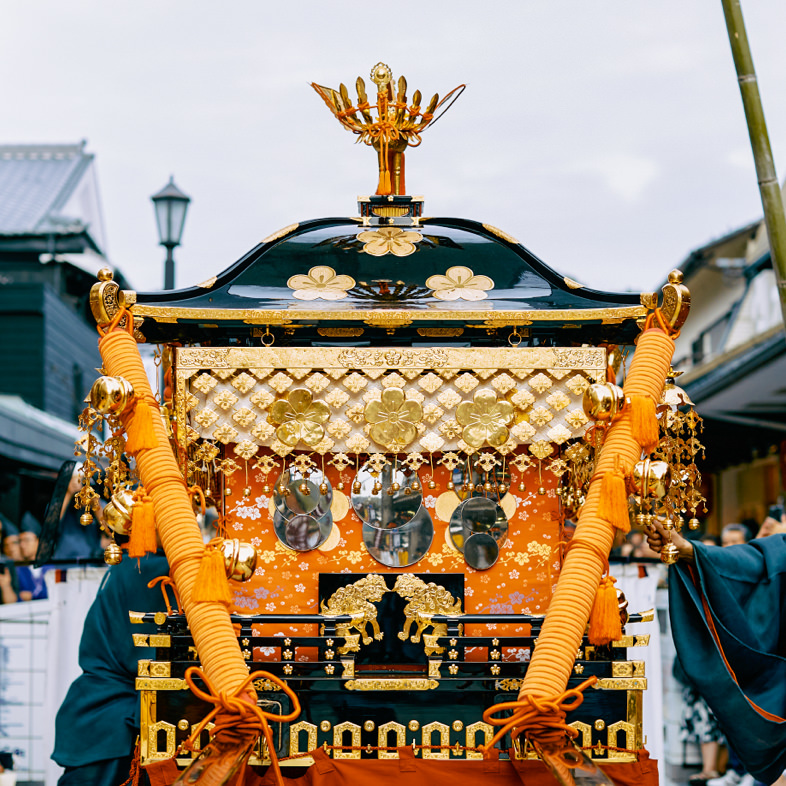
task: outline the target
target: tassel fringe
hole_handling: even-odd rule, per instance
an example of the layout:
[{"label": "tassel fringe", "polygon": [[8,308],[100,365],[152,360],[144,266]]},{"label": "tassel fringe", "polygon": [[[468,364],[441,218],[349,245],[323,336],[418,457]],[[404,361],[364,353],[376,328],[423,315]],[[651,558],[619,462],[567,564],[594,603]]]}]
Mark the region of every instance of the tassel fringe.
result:
[{"label": "tassel fringe", "polygon": [[137,399],[136,403],[126,424],[126,429],[128,438],[126,447],[129,453],[133,455],[143,450],[157,448],[157,442],[153,425],[153,411],[149,404],[143,399]]},{"label": "tassel fringe", "polygon": [[131,558],[143,557],[148,553],[155,553],[157,549],[157,542],[154,505],[151,499],[140,486],[132,512],[132,521],[128,547],[128,553]]},{"label": "tassel fringe", "polygon": [[228,606],[233,602],[226,575],[223,556],[220,551],[208,544],[203,555],[192,594],[192,599],[195,603],[206,602],[218,602]]},{"label": "tassel fringe", "polygon": [[628,508],[628,497],[624,475],[618,465],[613,471],[606,472],[602,478],[600,499],[598,505],[598,516],[609,523],[617,529],[625,533],[630,532],[630,520]]},{"label": "tassel fringe", "polygon": [[610,575],[601,579],[595,598],[589,621],[588,640],[591,645],[598,646],[606,645],[621,638],[622,634],[622,628],[616,591],[614,586],[616,579]]},{"label": "tassel fringe", "polygon": [[631,410],[631,431],[633,437],[646,453],[652,452],[657,446],[659,441],[658,422],[656,414],[656,408],[654,400],[648,396],[631,396],[630,406]]}]

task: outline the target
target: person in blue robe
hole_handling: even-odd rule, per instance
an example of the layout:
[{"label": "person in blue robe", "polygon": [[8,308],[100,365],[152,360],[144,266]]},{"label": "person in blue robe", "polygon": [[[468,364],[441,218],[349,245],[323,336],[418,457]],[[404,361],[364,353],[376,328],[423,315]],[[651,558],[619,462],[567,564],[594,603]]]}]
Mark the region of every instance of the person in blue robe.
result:
[{"label": "person in blue robe", "polygon": [[[670,532],[672,541],[679,551],[679,562],[669,570],[669,609],[673,639],[681,667],[715,714],[728,740],[749,773],[765,784],[775,783],[786,769],[786,535],[779,534],[726,548],[716,548],[685,540],[676,532]],[[659,523],[648,537],[650,548],[660,552],[668,536]]]},{"label": "person in blue robe", "polygon": [[155,625],[131,625],[128,612],[132,610],[153,612],[166,609],[160,587],[148,588],[148,581],[169,573],[169,567],[163,551],[138,560],[125,557],[121,563],[109,569],[85,620],[79,651],[79,664],[83,672],[72,684],[57,714],[55,744],[52,759],[65,769],[58,786],[117,786],[128,778],[140,722],[140,699],[135,687],[138,659],[155,658],[155,649],[134,647],[132,633],[156,633]]}]

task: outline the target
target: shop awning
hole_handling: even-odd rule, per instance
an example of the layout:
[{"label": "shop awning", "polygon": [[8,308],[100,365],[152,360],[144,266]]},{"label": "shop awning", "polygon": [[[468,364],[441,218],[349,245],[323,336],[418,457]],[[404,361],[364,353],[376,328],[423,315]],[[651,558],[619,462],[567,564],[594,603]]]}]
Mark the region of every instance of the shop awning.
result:
[{"label": "shop awning", "polygon": [[28,404],[18,396],[0,395],[0,456],[20,463],[57,471],[64,461],[73,458],[75,441],[81,436],[76,426]]}]

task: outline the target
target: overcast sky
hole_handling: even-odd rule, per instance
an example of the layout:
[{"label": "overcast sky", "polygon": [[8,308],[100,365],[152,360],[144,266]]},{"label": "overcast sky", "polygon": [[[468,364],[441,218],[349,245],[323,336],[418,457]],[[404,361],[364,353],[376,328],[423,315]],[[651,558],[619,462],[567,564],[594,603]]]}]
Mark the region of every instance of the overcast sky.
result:
[{"label": "overcast sky", "polygon": [[[4,0],[0,28],[0,142],[88,142],[88,150],[96,154],[110,258],[140,291],[162,286],[164,250],[158,246],[150,196],[174,174],[177,185],[192,198],[181,248],[176,249],[178,286],[197,283],[226,268],[268,234],[293,222],[330,215],[356,215],[356,195],[372,193],[376,185],[375,154],[342,129],[308,84],[350,85],[381,59],[427,96],[466,82],[468,90],[407,158],[407,190],[426,197],[426,215],[473,218],[505,229],[556,270],[602,290],[650,290],[694,248],[761,215],[761,205],[720,0],[532,0],[471,2],[427,0],[381,3],[290,1],[135,0],[131,2]],[[742,0],[780,180],[786,173],[786,1]]]}]

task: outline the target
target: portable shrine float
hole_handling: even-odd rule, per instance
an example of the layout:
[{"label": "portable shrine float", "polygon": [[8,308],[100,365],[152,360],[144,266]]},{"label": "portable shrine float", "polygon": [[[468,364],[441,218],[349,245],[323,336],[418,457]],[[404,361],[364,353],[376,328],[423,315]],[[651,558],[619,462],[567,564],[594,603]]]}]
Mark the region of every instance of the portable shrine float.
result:
[{"label": "portable shrine float", "polygon": [[[141,704],[139,761],[163,782],[256,782],[258,766],[269,765],[263,782],[356,783],[364,781],[520,783],[658,782],[642,740],[643,663],[634,653],[649,639],[634,630],[654,612],[632,613],[608,576],[608,557],[616,532],[661,514],[674,527],[695,516],[698,505],[697,422],[669,375],[674,335],[688,314],[689,295],[675,271],[660,296],[598,292],[554,272],[511,236],[492,226],[467,219],[427,217],[423,198],[405,195],[404,152],[448,104],[435,96],[426,107],[381,63],[372,70],[375,98],[358,78],[356,103],[347,92],[313,85],[342,125],[379,153],[379,185],[376,195],[358,198],[358,215],[297,222],[271,235],[230,267],[195,288],[146,294],[121,290],[105,270],[91,295],[104,365],[82,420],[88,430],[107,420],[112,436],[103,444],[87,441],[85,480],[97,480],[96,451],[109,455],[105,483],[114,530],[130,535],[127,560],[155,550],[157,533],[172,571],[162,582],[168,610],[131,609],[137,646],[155,649],[155,657],[139,659],[136,686]],[[151,390],[137,345],[141,341],[157,346],[161,392]],[[205,543],[196,515],[204,504],[217,510],[217,536]],[[80,496],[88,508],[97,502],[88,483]],[[115,543],[106,550],[110,564],[124,557]],[[622,389],[615,384],[629,355]]]}]

